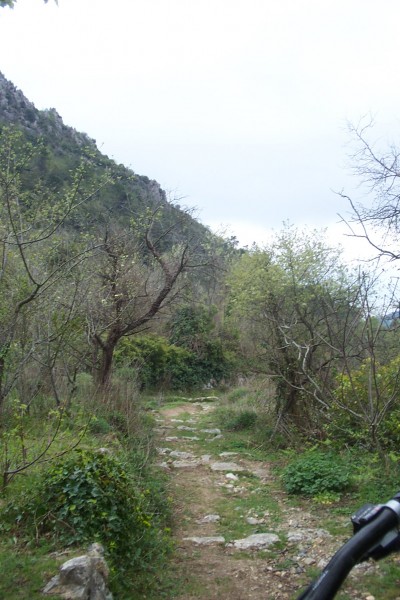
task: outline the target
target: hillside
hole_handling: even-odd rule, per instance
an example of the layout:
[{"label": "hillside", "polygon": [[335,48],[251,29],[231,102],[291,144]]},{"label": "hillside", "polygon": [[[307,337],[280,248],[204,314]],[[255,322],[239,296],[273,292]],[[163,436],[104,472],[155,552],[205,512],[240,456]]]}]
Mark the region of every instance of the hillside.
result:
[{"label": "hillside", "polygon": [[[164,216],[170,223],[180,218],[182,212],[181,208],[168,199],[165,192],[155,180],[143,175],[139,175],[122,165],[117,163],[99,151],[95,140],[85,133],[79,132],[72,127],[65,125],[62,118],[54,108],[39,111],[12,82],[8,80],[0,72],[0,127],[5,125],[14,126],[23,131],[25,138],[34,143],[42,139],[45,145],[36,164],[40,175],[48,187],[56,189],[63,185],[68,178],[69,172],[77,167],[81,157],[89,152],[94,158],[99,176],[106,171],[113,173],[114,181],[113,186],[105,186],[98,197],[88,205],[84,217],[88,223],[82,223],[82,213],[78,216],[79,227],[92,224],[103,219],[108,222],[110,219],[123,225],[126,221],[128,215],[142,214],[145,209],[162,205]],[[209,230],[193,218],[190,222],[191,234],[198,238],[209,236]]]}]

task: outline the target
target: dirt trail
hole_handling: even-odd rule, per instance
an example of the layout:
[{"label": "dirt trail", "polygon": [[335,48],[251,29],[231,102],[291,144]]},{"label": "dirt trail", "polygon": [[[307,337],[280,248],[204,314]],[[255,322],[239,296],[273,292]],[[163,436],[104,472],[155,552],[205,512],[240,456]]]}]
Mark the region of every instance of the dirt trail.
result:
[{"label": "dirt trail", "polygon": [[[177,548],[174,565],[184,590],[178,598],[182,600],[208,599],[213,600],[291,600],[296,598],[300,590],[308,580],[307,569],[320,568],[341,543],[320,527],[316,516],[288,505],[282,492],[276,489],[268,463],[250,460],[240,452],[220,452],[224,438],[216,431],[212,421],[213,403],[186,403],[176,407],[163,409],[158,412],[160,466],[170,474],[170,489],[176,508],[176,527],[174,533]],[[281,539],[263,550],[256,549],[241,550],[232,546],[235,540],[244,538],[253,533],[277,535]],[[367,570],[374,570],[375,566],[366,565],[348,581],[346,598],[366,600],[369,594],[357,592],[356,581]],[[204,425],[205,415],[208,422]]]}]

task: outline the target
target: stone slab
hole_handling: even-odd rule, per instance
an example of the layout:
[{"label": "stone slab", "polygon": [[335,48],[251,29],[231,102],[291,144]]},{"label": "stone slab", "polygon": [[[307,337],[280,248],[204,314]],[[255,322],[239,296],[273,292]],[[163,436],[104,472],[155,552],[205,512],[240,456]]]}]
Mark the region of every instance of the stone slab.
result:
[{"label": "stone slab", "polygon": [[233,462],[217,462],[211,464],[211,469],[214,471],[220,471],[237,472],[244,471],[243,467]]},{"label": "stone slab", "polygon": [[206,545],[225,544],[225,538],[221,536],[202,537],[198,537],[194,536],[195,537],[189,537],[183,538],[185,542],[186,541],[190,541],[198,545]]},{"label": "stone slab", "polygon": [[267,533],[262,534],[254,534],[247,537],[247,538],[236,540],[231,544],[237,549],[244,550],[252,550],[250,549],[260,550],[265,549],[279,541],[279,536],[275,534]]}]

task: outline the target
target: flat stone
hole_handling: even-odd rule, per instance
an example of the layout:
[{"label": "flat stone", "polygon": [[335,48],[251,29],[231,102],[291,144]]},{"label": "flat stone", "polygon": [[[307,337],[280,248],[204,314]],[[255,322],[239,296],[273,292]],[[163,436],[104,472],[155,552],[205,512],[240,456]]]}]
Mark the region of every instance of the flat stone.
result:
[{"label": "flat stone", "polygon": [[190,459],[195,458],[194,454],[189,452],[181,451],[171,451],[170,453],[170,457],[185,459]]},{"label": "flat stone", "polygon": [[237,456],[238,453],[236,452],[223,452],[218,455],[222,458],[227,457]]},{"label": "flat stone", "polygon": [[211,469],[214,471],[218,471],[239,472],[244,470],[245,469],[241,466],[235,463],[231,462],[217,462],[212,464],[211,465]]},{"label": "flat stone", "polygon": [[316,538],[323,537],[331,537],[328,531],[320,528],[315,529],[311,528],[298,528],[300,529],[289,530],[287,533],[287,538],[288,542],[297,542],[307,540],[312,540]]},{"label": "flat stone", "polygon": [[176,438],[179,439],[182,441],[198,441],[201,439],[195,436],[183,436],[180,438]]},{"label": "flat stone", "polygon": [[202,463],[204,464],[208,464],[210,462],[211,456],[212,455],[202,455],[201,458]]},{"label": "flat stone", "polygon": [[178,469],[183,468],[192,468],[197,467],[201,464],[200,461],[191,460],[193,461],[185,460],[181,460],[177,461],[173,461],[171,466],[174,468]]},{"label": "flat stone", "polygon": [[277,534],[265,533],[263,534],[255,534],[251,535],[246,538],[234,541],[232,545],[236,548],[243,550],[256,549],[261,550],[267,548],[280,540]]},{"label": "flat stone", "polygon": [[200,524],[207,523],[212,523],[219,522],[221,517],[219,515],[213,514],[209,514],[211,515],[207,515],[201,519],[200,518],[197,522]]},{"label": "flat stone", "polygon": [[185,542],[186,541],[190,541],[198,545],[205,545],[224,544],[225,542],[225,538],[221,536],[213,536],[209,537],[189,537],[183,538]]},{"label": "flat stone", "polygon": [[169,465],[168,463],[164,461],[165,462],[156,463],[156,465],[157,467],[165,469],[169,469]]},{"label": "flat stone", "polygon": [[240,478],[238,476],[233,473],[228,473],[224,476],[228,479],[232,481],[236,481]]},{"label": "flat stone", "polygon": [[221,430],[216,428],[214,429],[203,429],[199,430],[203,433],[207,433],[210,434],[219,435],[221,434]]},{"label": "flat stone", "polygon": [[169,448],[165,448],[159,447],[157,448],[156,449],[158,454],[163,455],[165,455],[171,452],[171,449]]},{"label": "flat stone", "polygon": [[197,430],[196,428],[183,425],[182,426],[178,426],[177,429],[181,431],[188,431],[193,432]]},{"label": "flat stone", "polygon": [[253,470],[252,469],[252,474],[260,478],[261,479],[269,478],[270,477],[270,473],[268,469],[261,467],[259,467]]},{"label": "flat stone", "polygon": [[257,518],[253,517],[247,517],[246,520],[248,524],[252,525],[256,525],[263,524],[265,521],[262,519]]},{"label": "flat stone", "polygon": [[170,436],[172,437],[167,437],[164,439],[168,442],[175,441],[179,441],[177,440],[181,439],[175,436]]}]

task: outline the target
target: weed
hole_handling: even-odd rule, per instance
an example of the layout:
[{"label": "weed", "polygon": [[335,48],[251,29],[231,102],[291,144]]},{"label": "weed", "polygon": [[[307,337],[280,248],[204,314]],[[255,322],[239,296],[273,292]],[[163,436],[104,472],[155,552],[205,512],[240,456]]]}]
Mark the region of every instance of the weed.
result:
[{"label": "weed", "polygon": [[282,478],[286,491],[290,494],[299,494],[307,496],[316,496],[327,493],[336,493],[345,491],[349,486],[351,481],[350,476],[350,470],[348,464],[339,456],[331,452],[327,453],[314,449],[306,452],[301,456],[292,461],[283,471]]},{"label": "weed", "polygon": [[33,552],[27,548],[9,541],[3,540],[0,550],[0,569],[1,573],[0,584],[0,597],[12,600],[26,600],[27,597],[31,600],[43,600],[42,590],[45,584],[54,574],[58,568],[58,564],[56,558],[48,555],[49,547],[44,545],[35,548]]}]

